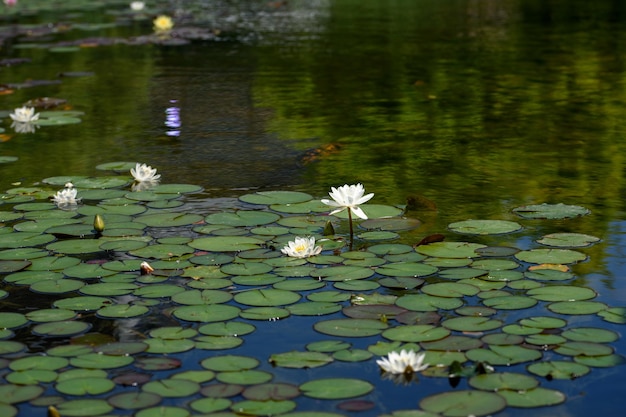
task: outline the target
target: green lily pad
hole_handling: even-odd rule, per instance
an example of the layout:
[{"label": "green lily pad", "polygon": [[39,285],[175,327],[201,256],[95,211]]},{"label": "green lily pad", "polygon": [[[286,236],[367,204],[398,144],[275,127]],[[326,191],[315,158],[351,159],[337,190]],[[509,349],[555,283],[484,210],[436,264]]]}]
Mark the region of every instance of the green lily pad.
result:
[{"label": "green lily pad", "polygon": [[480,256],[475,252],[479,249],[487,247],[480,244],[464,242],[438,242],[419,246],[415,250],[421,254],[434,257],[449,258],[474,258]]},{"label": "green lily pad", "polygon": [[220,322],[232,319],[238,316],[241,310],[237,307],[229,305],[219,304],[210,304],[208,305],[196,305],[177,307],[172,313],[176,318],[187,321],[196,322],[202,322],[206,323],[213,322]]},{"label": "green lily pad", "polygon": [[442,322],[442,326],[450,330],[469,332],[482,332],[496,329],[502,326],[502,321],[485,317],[454,317],[446,320]]},{"label": "green lily pad", "polygon": [[45,384],[50,383],[56,380],[58,376],[57,372],[48,370],[31,369],[29,370],[11,372],[5,375],[5,379],[8,383],[20,385],[34,385]]},{"label": "green lily pad", "polygon": [[361,396],[367,394],[373,390],[374,386],[369,382],[357,379],[347,378],[328,378],[326,379],[318,379],[306,382],[299,387],[301,392],[308,397],[319,399],[328,399],[333,400],[351,398]]},{"label": "green lily pad", "polygon": [[204,237],[195,239],[191,242],[188,245],[196,249],[214,252],[234,252],[259,248],[265,244],[265,241],[256,238],[244,236],[217,236],[215,237]]},{"label": "green lily pad", "polygon": [[240,312],[239,316],[244,319],[253,320],[270,321],[274,321],[285,318],[290,316],[290,312],[286,309],[277,307],[251,307]]},{"label": "green lily pad", "polygon": [[71,417],[98,416],[109,413],[113,410],[113,406],[107,403],[107,401],[102,399],[81,399],[79,400],[70,400],[60,403],[56,407],[60,415]]},{"label": "green lily pad", "polygon": [[398,298],[396,302],[397,306],[413,311],[436,311],[440,309],[449,310],[457,309],[463,305],[463,301],[458,298],[448,298],[432,296],[427,294],[410,294],[408,295],[404,295]]},{"label": "green lily pad", "polygon": [[543,245],[555,247],[585,247],[590,246],[600,241],[600,238],[594,236],[576,233],[552,233],[544,236],[540,239],[536,241]]},{"label": "green lily pad", "polygon": [[594,301],[564,301],[551,303],[546,307],[551,311],[560,314],[577,315],[596,314],[608,309],[607,305],[603,303]]},{"label": "green lily pad", "polygon": [[459,233],[477,235],[502,234],[511,233],[522,229],[522,225],[516,222],[501,220],[467,220],[449,224],[448,228],[453,231]]},{"label": "green lily pad", "polygon": [[296,408],[296,403],[289,400],[267,400],[263,401],[245,400],[236,403],[231,406],[231,410],[238,414],[257,416],[268,416],[278,414],[283,414]]},{"label": "green lily pad", "polygon": [[137,217],[135,220],[150,227],[173,227],[189,225],[202,221],[203,217],[199,215],[179,212],[173,212],[169,213],[158,213],[142,215]]},{"label": "green lily pad", "polygon": [[62,394],[79,396],[90,395],[99,395],[110,391],[115,387],[115,383],[107,378],[83,377],[85,378],[74,378],[57,383],[55,389]]},{"label": "green lily pad", "polygon": [[217,374],[217,380],[223,383],[245,385],[253,385],[266,383],[272,380],[273,376],[271,373],[258,370],[251,369],[249,370],[243,370],[235,372],[222,372]]},{"label": "green lily pad", "polygon": [[[44,309],[32,311],[26,314],[26,318],[34,322],[46,322],[59,321],[70,320],[76,316],[76,312],[71,310],[63,309]],[[2,320],[0,317],[0,322]]]},{"label": "green lily pad", "polygon": [[571,286],[555,285],[553,286],[541,287],[529,290],[527,295],[541,301],[578,301],[591,299],[596,297],[596,292],[589,288],[585,287]]},{"label": "green lily pad", "polygon": [[121,392],[123,393],[116,394],[108,398],[107,401],[113,406],[120,409],[126,410],[145,409],[158,404],[162,401],[162,397],[156,394],[145,392]]},{"label": "green lily pad", "polygon": [[533,374],[552,379],[557,379],[572,380],[585,375],[590,372],[590,368],[585,365],[569,361],[542,361],[544,362],[535,363],[528,366],[527,370]]},{"label": "green lily pad", "polygon": [[567,205],[562,203],[552,204],[543,203],[539,205],[530,205],[518,207],[512,210],[515,213],[521,217],[528,219],[562,219],[580,217],[589,214],[589,210],[583,207],[574,205]]},{"label": "green lily pad", "polygon": [[213,413],[219,411],[224,410],[231,406],[232,402],[231,400],[224,398],[204,398],[192,401],[189,405],[193,410],[206,414]]},{"label": "green lily pad", "polygon": [[376,269],[376,272],[384,276],[399,277],[420,277],[432,275],[438,271],[437,267],[421,263],[413,262],[399,262],[397,263],[387,264]]},{"label": "green lily pad", "polygon": [[453,282],[441,282],[439,283],[429,284],[422,287],[422,292],[431,296],[446,297],[456,297],[473,296],[479,293],[480,289],[472,285]]},{"label": "green lily pad", "polygon": [[[388,234],[392,231],[404,231],[418,228],[421,224],[419,220],[410,218],[388,217],[382,217],[380,218],[371,218],[363,221],[359,224],[363,228],[371,230],[376,230]],[[368,207],[369,212],[373,212],[372,207]]]},{"label": "green lily pad", "polygon": [[268,205],[275,204],[292,204],[305,202],[314,198],[310,195],[302,192],[286,191],[264,191],[262,192],[258,192],[251,194],[247,194],[239,197],[239,200],[247,203]]},{"label": "green lily pad", "polygon": [[306,352],[293,351],[284,353],[272,354],[269,359],[269,362],[274,366],[290,368],[314,368],[326,365],[327,364],[333,362],[333,358],[325,353],[319,352]]},{"label": "green lily pad", "polygon": [[499,310],[504,310],[523,309],[532,307],[536,305],[537,301],[536,299],[524,296],[501,296],[489,298],[483,300],[483,304],[488,307],[493,308]]},{"label": "green lily pad", "polygon": [[419,405],[422,409],[448,417],[464,417],[469,415],[482,416],[493,414],[498,412],[506,407],[506,400],[498,394],[489,392],[472,390],[462,390],[454,392],[446,392],[429,396],[420,401]]},{"label": "green lily pad", "polygon": [[540,387],[529,390],[519,391],[505,390],[499,391],[499,394],[505,398],[509,406],[523,408],[532,408],[556,405],[565,402],[566,396],[561,392],[556,390]]},{"label": "green lily pad", "polygon": [[200,389],[200,385],[196,382],[188,380],[178,379],[159,379],[161,380],[150,381],[142,386],[142,391],[155,394],[168,398],[180,398],[189,396],[197,393]]},{"label": "green lily pad", "polygon": [[430,325],[421,325],[406,325],[394,327],[386,330],[382,333],[382,336],[393,341],[410,342],[424,342],[443,339],[449,335],[450,331],[447,329]]},{"label": "green lily pad", "polygon": [[315,323],[313,327],[317,331],[323,334],[347,337],[366,337],[380,334],[383,330],[387,329],[388,325],[379,320],[363,319],[335,319],[331,320],[321,321]]},{"label": "green lily pad", "polygon": [[472,377],[468,380],[468,384],[473,387],[485,391],[494,391],[498,392],[501,390],[515,390],[519,391],[533,389],[539,385],[539,381],[534,377],[524,374],[509,372],[496,372],[496,373],[477,375]]},{"label": "green lily pad", "polygon": [[85,332],[91,328],[91,324],[77,321],[57,321],[53,322],[44,323],[34,326],[31,330],[33,334],[44,336],[53,336],[57,337],[66,336],[73,336]]},{"label": "green lily pad", "polygon": [[0,387],[0,397],[2,398],[2,402],[6,404],[12,404],[19,403],[32,400],[40,396],[44,392],[44,388],[40,386],[21,386],[10,384],[2,384]]},{"label": "green lily pad", "polygon": [[566,342],[557,347],[554,352],[568,356],[585,356],[589,357],[594,356],[605,356],[613,353],[613,349],[611,346],[595,342],[581,341],[573,341],[569,342]]},{"label": "green lily pad", "polygon": [[97,369],[110,369],[121,368],[130,365],[135,359],[131,356],[115,356],[96,353],[90,353],[70,358],[70,365],[78,368]]},{"label": "green lily pad", "polygon": [[147,307],[142,305],[126,304],[117,304],[115,305],[107,306],[100,309],[96,311],[96,316],[103,318],[128,318],[141,316],[148,313],[151,310]]},{"label": "green lily pad", "polygon": [[519,363],[528,362],[540,359],[543,355],[540,351],[530,349],[515,345],[492,345],[487,349],[473,349],[466,352],[467,358],[476,362],[485,362],[494,365],[505,365],[507,366]]},{"label": "green lily pad", "polygon": [[588,257],[583,253],[567,249],[532,249],[534,250],[521,251],[513,255],[519,260],[525,262],[539,264],[571,264],[585,260]]},{"label": "green lily pad", "polygon": [[315,278],[321,278],[327,281],[346,281],[364,279],[373,275],[374,271],[368,268],[353,266],[333,266],[325,268],[317,268],[310,274]]},{"label": "green lily pad", "polygon": [[598,316],[602,317],[606,321],[618,324],[622,324],[626,323],[626,307],[616,307],[598,312]]},{"label": "green lily pad", "polygon": [[234,300],[240,304],[254,306],[278,306],[292,304],[300,300],[301,295],[295,292],[276,289],[259,289],[239,293],[234,296]]}]

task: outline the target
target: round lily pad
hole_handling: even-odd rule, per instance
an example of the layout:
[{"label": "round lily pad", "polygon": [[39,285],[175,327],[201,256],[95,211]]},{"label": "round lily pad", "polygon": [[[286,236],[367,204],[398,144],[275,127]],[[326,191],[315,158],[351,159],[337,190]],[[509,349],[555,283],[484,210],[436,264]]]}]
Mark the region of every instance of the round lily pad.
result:
[{"label": "round lily pad", "polygon": [[314,198],[310,195],[302,192],[286,191],[263,191],[238,197],[241,201],[252,204],[261,204],[265,205],[278,204],[291,204],[305,202]]},{"label": "round lily pad", "polygon": [[522,229],[522,225],[516,222],[501,220],[467,220],[449,224],[448,228],[453,231],[458,233],[482,235],[493,234],[502,234],[511,233]]},{"label": "round lily pad", "polygon": [[157,394],[146,392],[124,392],[111,396],[107,400],[110,404],[117,408],[125,410],[131,410],[148,408],[158,404],[162,401],[162,397]]},{"label": "round lily pad", "polygon": [[272,365],[289,368],[314,368],[323,366],[333,361],[333,357],[321,352],[306,352],[293,351],[289,352],[281,353],[271,355],[269,360]]},{"label": "round lily pad", "polygon": [[319,332],[328,335],[348,337],[366,337],[379,334],[389,326],[380,320],[362,319],[334,319],[332,320],[320,321],[314,324],[314,329]]},{"label": "round lily pad", "polygon": [[538,264],[571,264],[585,260],[588,257],[583,253],[567,249],[532,249],[534,250],[521,251],[513,255],[520,261]]},{"label": "round lily pad", "polygon": [[206,323],[211,322],[218,322],[230,320],[238,316],[240,312],[240,308],[231,305],[215,304],[211,304],[209,305],[196,305],[184,306],[175,308],[172,314],[179,319],[194,322],[202,322]]},{"label": "round lily pad", "polygon": [[555,390],[541,387],[537,387],[532,389],[523,391],[503,390],[498,393],[506,399],[508,405],[512,407],[529,408],[542,407],[556,405],[565,402],[566,397],[562,392]]},{"label": "round lily pad", "polygon": [[79,334],[91,329],[91,324],[77,321],[56,321],[54,322],[45,323],[34,326],[31,330],[33,334],[39,335],[60,337],[63,336],[70,336]]},{"label": "round lily pad", "polygon": [[557,247],[586,247],[591,245],[600,241],[600,238],[594,236],[576,233],[554,233],[543,236],[541,239],[537,240],[538,243],[548,246]]},{"label": "round lily pad", "polygon": [[200,390],[200,386],[197,382],[188,380],[178,379],[159,379],[161,380],[150,381],[142,386],[142,391],[155,394],[168,398],[180,398],[189,396],[194,394]]},{"label": "round lily pad", "polygon": [[568,361],[542,361],[544,362],[535,363],[528,366],[527,370],[533,374],[552,379],[559,379],[572,380],[585,375],[590,372],[590,368],[588,366],[574,362]]},{"label": "round lily pad", "polygon": [[479,256],[476,251],[487,246],[479,244],[464,242],[438,242],[419,246],[415,250],[419,253],[429,256],[445,258],[474,258]]},{"label": "round lily pad", "polygon": [[301,295],[296,292],[276,289],[259,289],[257,290],[252,290],[239,293],[234,296],[234,300],[240,304],[254,306],[278,306],[292,304],[300,300]]},{"label": "round lily pad", "polygon": [[79,396],[88,395],[99,395],[110,391],[115,387],[115,383],[107,378],[82,377],[84,378],[74,378],[62,381],[56,384],[55,389],[62,394]]},{"label": "round lily pad", "polygon": [[496,413],[505,408],[507,404],[504,398],[498,394],[489,392],[472,390],[462,390],[460,391],[446,392],[429,396],[420,401],[419,405],[422,409],[448,417],[465,417],[469,415],[482,416]]},{"label": "round lily pad", "polygon": [[306,396],[319,399],[329,399],[333,400],[357,397],[364,395],[372,391],[374,387],[371,383],[362,380],[349,378],[329,378],[325,379],[318,379],[306,382],[299,387],[301,392]]},{"label": "round lily pad", "polygon": [[590,288],[574,286],[554,285],[553,286],[539,287],[540,288],[531,289],[527,292],[528,296],[532,297],[538,300],[545,301],[574,301],[587,300],[596,297],[596,292]]}]

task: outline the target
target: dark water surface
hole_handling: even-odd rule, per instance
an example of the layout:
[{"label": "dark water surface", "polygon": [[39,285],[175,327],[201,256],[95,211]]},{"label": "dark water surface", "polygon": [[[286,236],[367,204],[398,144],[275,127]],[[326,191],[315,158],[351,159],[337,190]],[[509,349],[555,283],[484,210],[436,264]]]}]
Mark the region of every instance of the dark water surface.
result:
[{"label": "dark water surface", "polygon": [[[18,162],[0,165],[0,190],[35,184],[47,177],[61,175],[100,175],[95,166],[110,161],[141,161],[158,168],[165,182],[203,185],[207,204],[221,197],[234,197],[257,190],[297,190],[323,197],[331,186],[361,182],[380,204],[403,205],[409,195],[423,197],[436,204],[437,210],[425,210],[417,216],[424,222],[414,237],[446,232],[449,222],[473,219],[517,220],[511,209],[524,204],[558,203],[582,205],[593,214],[569,221],[530,222],[522,237],[502,237],[501,241],[525,249],[539,246],[533,241],[546,233],[565,231],[599,236],[603,242],[584,250],[589,260],[573,267],[577,284],[594,288],[599,294],[596,300],[615,306],[626,306],[625,262],[626,226],[624,208],[626,181],[626,2],[619,0],[574,1],[560,0],[320,0],[308,2],[303,0],[278,8],[255,2],[238,2],[240,9],[198,16],[199,23],[223,29],[218,40],[183,45],[116,45],[85,48],[75,52],[52,52],[23,45],[94,36],[130,38],[151,31],[150,22],[136,22],[93,33],[77,30],[40,39],[27,37],[7,38],[0,52],[0,58],[30,58],[30,63],[0,68],[0,83],[21,83],[27,80],[56,80],[61,72],[93,72],[92,76],[62,77],[59,84],[21,89],[0,98],[2,110],[11,110],[30,99],[47,96],[66,99],[71,107],[85,112],[80,125],[44,126],[34,134],[14,134],[6,116],[0,156],[19,156]],[[548,382],[545,386],[567,393],[567,403],[556,407],[526,410],[508,409],[497,416],[620,416],[619,398],[626,393],[622,366],[596,369],[580,380]],[[366,416],[415,407],[419,397],[448,389],[447,382],[431,379],[406,387],[383,383],[372,399],[380,405]],[[267,342],[309,324],[310,319],[289,319],[245,340],[263,358],[274,352]],[[276,374],[298,383],[324,374],[324,367],[306,373],[276,370]],[[583,317],[583,326],[599,325],[622,333],[622,339],[613,344],[618,354],[626,352],[622,327]],[[335,371],[376,380],[378,370],[370,363],[356,375],[354,365]],[[70,18],[109,22],[114,16],[98,12]],[[306,341],[286,337],[283,351],[301,348]],[[312,400],[301,400],[305,409],[323,407]],[[197,352],[179,356],[195,363]],[[198,2],[208,11],[211,2]]]}]

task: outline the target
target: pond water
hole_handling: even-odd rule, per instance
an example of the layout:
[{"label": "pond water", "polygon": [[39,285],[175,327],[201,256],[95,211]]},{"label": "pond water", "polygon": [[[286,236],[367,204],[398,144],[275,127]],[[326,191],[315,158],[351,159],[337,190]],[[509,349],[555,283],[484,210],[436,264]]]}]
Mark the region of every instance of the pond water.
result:
[{"label": "pond water", "polygon": [[[579,233],[601,239],[588,247],[567,248],[587,255],[584,261],[569,264],[573,277],[562,282],[534,280],[544,286],[561,285],[591,288],[598,294],[592,300],[612,307],[626,307],[625,261],[626,217],[624,208],[626,140],[626,3],[618,0],[430,0],[194,1],[148,2],[145,12],[131,12],[126,1],[73,2],[53,6],[42,0],[5,8],[0,16],[0,82],[2,89],[0,158],[16,156],[17,160],[0,164],[0,190],[40,187],[51,196],[64,184],[47,178],[114,175],[129,181],[114,189],[130,190],[129,174],[96,168],[102,164],[137,161],[158,168],[162,184],[194,184],[203,189],[185,194],[175,211],[202,217],[200,222],[147,229],[154,238],[214,236],[210,230],[197,231],[198,224],[214,214],[242,209],[273,213],[277,210],[247,202],[245,196],[277,191],[304,192],[316,200],[327,197],[330,187],[361,182],[383,209],[409,206],[405,217],[421,221],[419,227],[397,231],[396,239],[356,239],[354,250],[385,258],[370,247],[383,244],[413,245],[430,234],[445,234],[445,241],[512,247],[525,251],[546,247],[536,241],[550,233]],[[328,336],[312,329],[316,322],[347,317],[339,312],[318,316],[294,315],[281,320],[239,319],[256,327],[238,347],[223,350],[197,348],[164,356],[182,360],[182,370],[199,370],[205,358],[227,354],[256,357],[275,382],[297,385],[322,378],[341,377],[369,381],[376,389],[358,398],[362,403],[298,396],[296,411],[321,411],[370,417],[402,410],[415,410],[422,399],[436,394],[470,389],[466,377],[453,389],[446,377],[425,375],[407,386],[382,379],[375,360],[334,362],[318,368],[295,369],[268,364],[272,354],[304,350],[307,344],[322,340],[347,340],[353,349],[365,350],[385,338]],[[539,378],[541,387],[559,391],[568,398],[562,404],[536,408],[507,407],[496,416],[555,416],[616,415],[621,409],[614,399],[626,391],[621,362],[614,366],[595,364],[586,375],[570,380]],[[146,317],[116,320],[88,317],[92,334],[114,334],[116,340],[141,341],[153,329],[166,326],[200,327],[170,314],[177,306],[165,295]],[[557,314],[541,302],[536,307],[498,311],[495,317],[509,325],[529,317],[551,316],[567,320],[567,327],[602,328],[621,336],[608,344],[617,359],[626,351],[622,324],[608,321],[596,314]],[[8,114],[28,101],[46,97],[65,101],[51,110],[81,111],[79,123],[40,126],[34,133],[16,133]],[[65,338],[31,335],[32,320],[2,340],[24,342],[27,351],[0,355],[0,388],[7,384],[11,360],[69,343]],[[8,295],[0,300],[0,312],[27,313],[64,297],[37,293],[4,280],[0,286]],[[523,229],[512,233],[481,235],[455,233],[448,224],[473,219],[519,222]],[[544,204],[585,207],[590,213],[575,218],[525,219],[512,211],[519,206]],[[78,256],[84,264],[140,259],[128,250],[106,255],[89,253]],[[160,13],[175,17],[171,35],[153,36],[152,19]],[[18,416],[43,415],[46,403],[16,402]],[[383,287],[346,293],[402,296],[420,291]],[[312,230],[300,226],[270,242],[278,246],[300,229],[322,237],[318,219]],[[160,404],[188,409],[195,395],[164,399]],[[104,399],[129,389],[118,384],[112,392],[66,398]],[[528,362],[496,367],[499,372],[527,373]],[[552,349],[540,350],[543,361],[573,359]],[[347,236],[347,219],[331,217],[338,235]],[[181,368],[150,373],[154,381],[181,372]],[[516,271],[525,272],[531,264],[509,255],[496,257],[519,262]],[[339,256],[349,248],[329,245],[323,254]],[[58,395],[53,382],[41,383],[48,398]],[[25,219],[0,222],[6,234]],[[481,296],[464,296],[465,305],[481,306]],[[22,211],[9,201],[0,206],[1,213]],[[322,289],[299,291],[304,295],[336,288],[330,279]],[[166,282],[184,288],[185,278],[175,275]],[[108,415],[132,415],[136,410],[115,408]],[[234,294],[256,288],[234,283]],[[454,310],[440,309],[442,318],[455,317]],[[429,284],[445,280],[436,274],[425,278]],[[83,201],[85,207],[109,197],[97,197]],[[368,408],[363,411],[342,411],[338,406]],[[358,226],[356,234],[378,230]],[[191,245],[197,252],[220,252]],[[111,378],[129,370],[125,367],[107,376]],[[1,270],[5,278],[16,271]],[[138,277],[136,270],[123,272]]]}]

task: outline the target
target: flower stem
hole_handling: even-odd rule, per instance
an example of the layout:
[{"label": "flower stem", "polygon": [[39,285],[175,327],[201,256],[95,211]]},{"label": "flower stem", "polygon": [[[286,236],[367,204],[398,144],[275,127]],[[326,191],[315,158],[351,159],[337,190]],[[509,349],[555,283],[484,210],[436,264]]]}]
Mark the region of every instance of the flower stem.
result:
[{"label": "flower stem", "polygon": [[353,247],[353,229],[352,218],[352,214],[350,209],[348,209],[349,224],[350,236],[350,245],[349,247],[351,251]]}]

